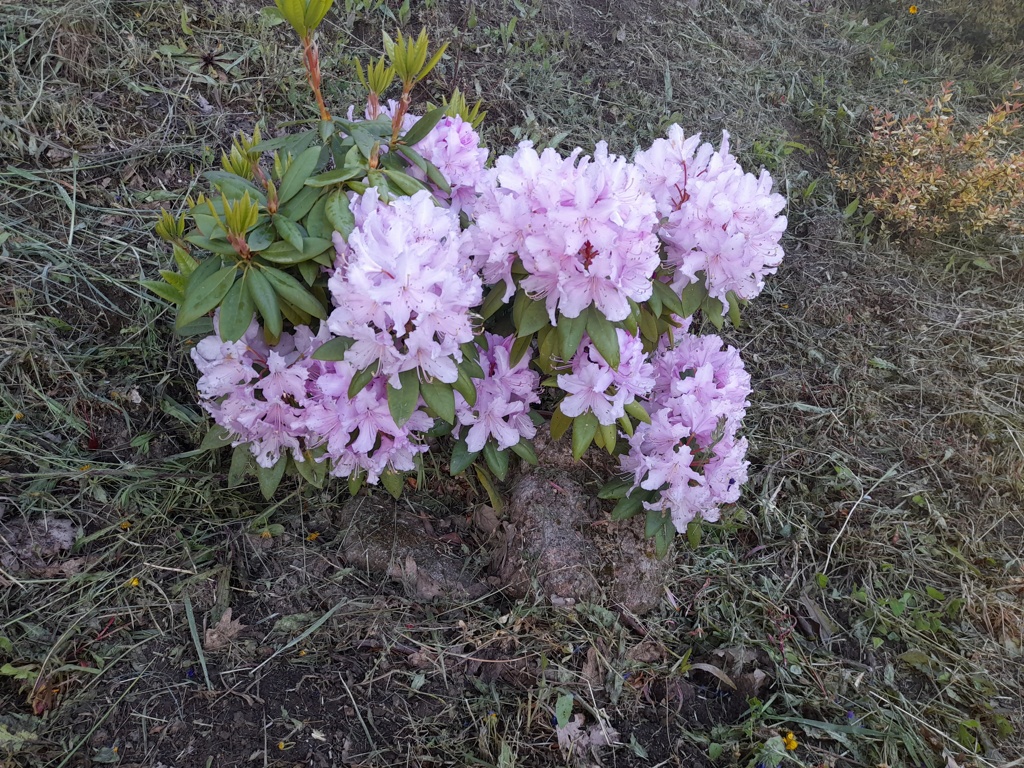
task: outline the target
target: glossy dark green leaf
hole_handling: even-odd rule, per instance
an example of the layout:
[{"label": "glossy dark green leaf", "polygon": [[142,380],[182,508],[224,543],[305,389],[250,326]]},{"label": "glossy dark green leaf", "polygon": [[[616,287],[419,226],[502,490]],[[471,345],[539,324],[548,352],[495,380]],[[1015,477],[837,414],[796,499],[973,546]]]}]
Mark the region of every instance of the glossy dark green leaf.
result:
[{"label": "glossy dark green leaf", "polygon": [[741,319],[740,310],[740,303],[738,297],[732,290],[727,293],[727,298],[729,306],[729,318],[733,326],[737,328],[740,326]]},{"label": "glossy dark green leaf", "polygon": [[450,424],[455,424],[455,404],[454,393],[452,384],[448,384],[437,380],[420,382],[419,390],[426,404],[434,413],[439,418]]},{"label": "glossy dark green leaf", "polygon": [[470,452],[467,447],[464,439],[460,439],[454,444],[449,464],[451,476],[455,476],[460,474],[472,464],[481,452]]},{"label": "glossy dark green leaf", "polygon": [[299,221],[306,216],[323,193],[319,190],[310,187],[306,187],[279,208],[277,213],[293,221]]},{"label": "glossy dark green leaf", "polygon": [[504,280],[501,280],[490,289],[480,309],[481,318],[484,320],[488,319],[503,306],[504,302],[503,300],[506,287]]},{"label": "glossy dark green leaf", "polygon": [[254,464],[249,442],[238,446],[233,449],[227,480],[228,488],[234,488],[239,486],[243,482],[245,477],[249,472],[251,465]]},{"label": "glossy dark green leaf", "polygon": [[227,342],[234,342],[240,340],[251,323],[255,307],[249,291],[245,271],[241,277],[235,281],[220,304],[219,327],[221,339]]},{"label": "glossy dark green leaf", "polygon": [[387,387],[387,398],[390,413],[397,426],[401,427],[409,420],[416,409],[419,401],[420,384],[417,369],[410,369],[399,374],[399,379],[402,388],[395,388],[388,382]]},{"label": "glossy dark green leaf", "polygon": [[444,116],[446,108],[440,107],[429,111],[420,118],[401,139],[401,142],[409,146],[413,146],[423,139],[437,124]]},{"label": "glossy dark green leaf", "polygon": [[477,396],[476,387],[473,380],[464,368],[464,364],[459,366],[459,377],[453,385],[453,389],[459,393],[470,407],[475,405]]},{"label": "glossy dark green leaf", "polygon": [[671,523],[666,515],[662,510],[654,509],[648,509],[645,524],[645,537],[648,538],[655,536],[658,531],[666,525],[671,525]]},{"label": "glossy dark green leaf", "polygon": [[544,301],[534,301],[526,298],[526,304],[518,322],[516,326],[518,337],[530,336],[544,327],[549,324],[549,318]]},{"label": "glossy dark green leaf", "polygon": [[627,495],[634,485],[634,481],[632,477],[624,477],[620,476],[609,481],[598,491],[598,499],[620,499]]},{"label": "glossy dark green leaf", "polygon": [[404,482],[405,474],[389,470],[385,470],[380,477],[381,483],[391,495],[396,500],[400,498],[404,489],[405,481]]},{"label": "glossy dark green leaf", "polygon": [[327,201],[327,195],[321,195],[315,203],[304,221],[304,225],[310,239],[323,239],[330,240],[333,232],[333,227],[327,218],[325,210]]},{"label": "glossy dark green leaf", "polygon": [[590,446],[599,427],[599,423],[595,415],[591,412],[587,411],[574,419],[573,423],[572,438],[572,448],[574,459],[579,460],[583,454]]},{"label": "glossy dark green leaf", "polygon": [[559,317],[556,328],[560,344],[560,352],[562,360],[568,362],[579,349],[587,324],[587,314],[585,311],[575,318]]},{"label": "glossy dark green leaf", "polygon": [[224,239],[211,239],[195,232],[185,236],[185,240],[203,250],[220,255],[225,256],[237,257],[237,251],[233,245]]},{"label": "glossy dark green leaf", "polygon": [[714,297],[708,296],[701,306],[701,310],[714,326],[720,331],[724,326],[723,306],[720,300]]},{"label": "glossy dark green leaf", "polygon": [[320,265],[312,260],[301,262],[295,266],[307,286],[312,286],[320,274],[321,270]]},{"label": "glossy dark green leaf", "polygon": [[325,361],[339,361],[343,360],[345,354],[355,341],[347,337],[336,337],[322,344],[313,354],[313,359]]},{"label": "glossy dark green leaf", "polygon": [[217,307],[230,289],[235,279],[237,269],[234,264],[218,269],[220,262],[219,257],[205,260],[190,277],[183,301],[179,309],[175,327],[180,328],[205,315]]},{"label": "glossy dark green leaf", "polygon": [[305,182],[306,186],[314,188],[320,188],[342,183],[350,180],[364,177],[367,173],[367,168],[361,164],[354,166],[343,166],[312,177]]},{"label": "glossy dark green leaf", "polygon": [[390,179],[392,188],[396,188],[405,194],[411,196],[427,188],[422,182],[414,178],[403,172],[395,170],[389,170],[384,172],[388,179]]},{"label": "glossy dark green leaf", "polygon": [[295,461],[294,464],[296,470],[302,478],[318,489],[323,487],[326,477],[326,472],[327,462],[317,462],[311,457],[307,451],[303,461]]},{"label": "glossy dark green leaf", "polygon": [[509,455],[507,450],[498,450],[492,441],[488,440],[485,444],[483,450],[483,454],[486,462],[491,471],[499,481],[503,481],[506,479],[509,467]]},{"label": "glossy dark green leaf", "polygon": [[511,450],[528,463],[534,466],[538,466],[538,457],[531,441],[526,438],[521,438],[518,443],[511,446]]},{"label": "glossy dark green leaf", "polygon": [[587,322],[587,332],[598,351],[612,369],[617,369],[620,361],[620,349],[618,337],[615,326],[605,317],[597,307],[592,305],[587,311],[588,315]]},{"label": "glossy dark green leaf", "polygon": [[259,254],[262,259],[268,262],[289,266],[313,259],[323,253],[333,249],[333,243],[327,239],[307,237],[302,240],[302,250],[298,250],[290,243],[283,241],[277,241],[265,249]]},{"label": "glossy dark green leaf", "polygon": [[350,399],[354,398],[357,394],[364,390],[369,383],[376,375],[376,366],[370,366],[361,370],[353,376],[347,394]]},{"label": "glossy dark green leaf", "polygon": [[692,316],[700,307],[708,295],[704,281],[701,279],[696,282],[691,283],[684,288],[680,297],[680,309],[671,309],[677,315],[684,318]]},{"label": "glossy dark green leaf", "polygon": [[552,415],[550,423],[551,435],[553,440],[560,440],[573,424],[573,419],[567,416],[557,407]]},{"label": "glossy dark green leaf", "polygon": [[286,203],[304,188],[306,180],[310,178],[319,163],[322,148],[318,146],[306,148],[295,156],[281,180],[278,189],[278,201],[280,206]]},{"label": "glossy dark green leaf", "polygon": [[320,319],[326,319],[327,314],[323,304],[311,295],[307,289],[294,277],[277,269],[268,267],[262,269],[261,272],[271,284],[275,292],[282,298],[300,310]]},{"label": "glossy dark green leaf", "polygon": [[289,219],[279,214],[275,214],[272,218],[273,224],[280,237],[289,244],[297,251],[301,253],[303,250],[303,233],[297,224]]},{"label": "glossy dark green leaf", "polygon": [[258,269],[251,269],[246,276],[250,293],[256,307],[263,319],[263,324],[266,330],[275,338],[280,336],[283,328],[282,316],[276,293],[270,283]]},{"label": "glossy dark green leaf", "polygon": [[628,519],[632,517],[642,509],[643,499],[635,494],[621,497],[612,511],[611,516],[611,520],[616,522]]},{"label": "glossy dark green leaf", "polygon": [[257,252],[261,251],[269,246],[277,239],[275,230],[269,221],[264,221],[264,223],[259,224],[248,233],[246,240],[250,251]]},{"label": "glossy dark green leaf", "polygon": [[242,199],[247,192],[251,200],[258,202],[262,205],[266,205],[267,200],[265,192],[250,181],[227,171],[219,170],[210,170],[203,174],[220,193],[230,200]]},{"label": "glossy dark green leaf", "polygon": [[350,202],[344,190],[339,189],[330,194],[327,200],[325,210],[326,217],[336,231],[340,232],[346,242],[355,226],[354,216],[350,208]]},{"label": "glossy dark green leaf", "polygon": [[263,498],[269,500],[275,493],[283,477],[287,465],[288,457],[287,453],[283,453],[278,460],[272,467],[268,468],[262,466],[257,463],[255,469],[261,492]]},{"label": "glossy dark green leaf", "polygon": [[178,289],[162,281],[143,280],[140,284],[158,296],[173,304],[178,305],[184,300],[184,293]]}]

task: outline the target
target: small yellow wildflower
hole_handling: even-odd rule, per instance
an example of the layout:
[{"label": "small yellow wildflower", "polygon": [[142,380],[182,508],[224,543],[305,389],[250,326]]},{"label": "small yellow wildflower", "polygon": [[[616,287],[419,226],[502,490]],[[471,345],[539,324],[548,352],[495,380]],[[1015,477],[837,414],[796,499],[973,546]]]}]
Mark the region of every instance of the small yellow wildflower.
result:
[{"label": "small yellow wildflower", "polygon": [[127,531],[131,529],[133,525],[133,521],[129,520],[123,520],[120,524],[120,530]]},{"label": "small yellow wildflower", "polygon": [[301,648],[298,654],[301,658],[307,655],[307,650]]},{"label": "small yellow wildflower", "polygon": [[13,416],[16,421],[20,421],[24,419],[24,415],[21,411],[16,411],[13,415]]},{"label": "small yellow wildflower", "polygon": [[132,588],[136,588],[140,586],[140,579],[137,577],[132,577],[128,582],[128,587]]},{"label": "small yellow wildflower", "polygon": [[308,534],[306,538],[307,541],[312,542],[316,541],[320,537],[321,533],[315,531]]},{"label": "small yellow wildflower", "polygon": [[84,472],[85,472],[91,469],[91,464],[85,464],[79,467],[79,471]]},{"label": "small yellow wildflower", "polygon": [[279,750],[283,751],[286,749],[286,745],[284,741],[280,741],[277,746]]},{"label": "small yellow wildflower", "polygon": [[918,13],[919,9],[917,5],[910,5],[908,9],[908,13],[912,15],[916,15]]},{"label": "small yellow wildflower", "polygon": [[265,529],[260,533],[260,537],[263,539],[270,539],[272,538],[272,534],[269,529]]},{"label": "small yellow wildflower", "polygon": [[787,751],[791,751],[796,750],[799,744],[795,736],[792,732],[788,732],[783,739],[783,743]]}]

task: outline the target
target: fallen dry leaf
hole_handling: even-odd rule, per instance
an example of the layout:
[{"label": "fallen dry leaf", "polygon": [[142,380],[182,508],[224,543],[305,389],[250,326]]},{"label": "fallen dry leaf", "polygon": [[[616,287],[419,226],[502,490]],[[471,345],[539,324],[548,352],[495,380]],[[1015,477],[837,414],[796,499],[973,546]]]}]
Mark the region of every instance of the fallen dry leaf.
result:
[{"label": "fallen dry leaf", "polygon": [[232,620],[232,610],[229,606],[224,612],[217,624],[207,629],[204,638],[204,649],[211,652],[221,650],[230,646],[239,633],[247,627],[238,620]]}]

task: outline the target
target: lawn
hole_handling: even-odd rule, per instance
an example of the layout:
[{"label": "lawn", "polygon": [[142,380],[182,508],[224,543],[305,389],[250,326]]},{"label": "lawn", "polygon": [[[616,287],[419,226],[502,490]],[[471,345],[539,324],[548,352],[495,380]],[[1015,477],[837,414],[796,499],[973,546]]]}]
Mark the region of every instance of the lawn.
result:
[{"label": "lawn", "polygon": [[[487,111],[482,135],[496,153],[527,139],[565,151],[603,141],[628,156],[676,123],[717,143],[724,128],[746,168],[767,167],[787,202],[786,261],[725,340],[741,349],[755,389],[746,422],[752,473],[738,506],[691,541],[676,539],[657,608],[637,617],[608,599],[573,604],[491,591],[425,600],[400,566],[393,579],[344,559],[350,536],[379,536],[386,555],[400,518],[413,516],[435,533],[425,544],[476,573],[493,558],[494,498],[431,461],[397,504],[380,490],[352,499],[344,482],[316,489],[288,478],[267,502],[254,478],[229,484],[230,452],[200,448],[209,423],[198,406],[189,339],[174,334],[173,309],[139,285],[171,262],[152,228],[162,207],[179,213],[239,130],[275,135],[317,118],[293,36],[254,0],[51,0],[45,3],[0,4],[0,764],[4,766],[586,766],[1008,767],[1024,765],[1024,268],[1020,237],[890,238],[834,180],[830,169],[852,170],[874,106],[906,115],[953,80],[957,113],[976,122],[1024,76],[1024,16],[1014,0],[986,4],[939,0],[912,7],[887,0],[589,0],[494,0],[489,2],[337,0],[319,33],[325,98],[337,115],[364,99],[351,59],[380,54],[382,28],[451,41],[447,54],[415,96],[421,108],[459,88]],[[595,448],[576,475],[596,495],[604,465]]]}]

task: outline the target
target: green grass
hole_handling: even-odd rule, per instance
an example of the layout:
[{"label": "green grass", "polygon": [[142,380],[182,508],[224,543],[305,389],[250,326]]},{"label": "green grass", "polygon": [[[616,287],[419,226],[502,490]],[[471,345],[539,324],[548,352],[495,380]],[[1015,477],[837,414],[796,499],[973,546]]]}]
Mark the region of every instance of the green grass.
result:
[{"label": "green grass", "polygon": [[[910,110],[946,79],[956,79],[979,112],[1022,72],[1013,48],[987,60],[975,37],[929,7],[913,18],[895,3],[640,3],[606,11],[594,3],[417,3],[405,27],[453,43],[420,103],[458,88],[485,101],[487,140],[500,151],[525,138],[630,153],[675,121],[714,140],[727,128],[744,164],[768,166],[790,199],[787,263],[728,339],[742,348],[756,387],[749,420],[753,473],[739,509],[725,524],[706,527],[699,547],[679,552],[662,608],[636,623],[595,604],[568,610],[491,595],[473,602],[425,604],[378,577],[340,564],[342,487],[313,491],[286,484],[269,504],[254,483],[226,489],[227,457],[196,450],[205,431],[186,341],[173,335],[169,309],[137,285],[170,260],[150,232],[160,206],[177,209],[236,131],[263,120],[269,134],[315,115],[290,37],[258,14],[259,3],[185,5],[99,0],[0,6],[0,526],[0,700],[0,765],[236,765],[255,755],[266,764],[384,764],[529,766],[576,764],[559,752],[552,720],[560,696],[574,694],[574,714],[618,732],[619,746],[600,748],[605,765],[757,765],[771,739],[792,731],[800,743],[789,765],[1008,766],[1022,753],[1024,484],[1024,302],[1019,242],[985,247],[996,273],[970,267],[976,252],[942,251],[929,257],[863,239],[832,191],[826,161],[844,162],[869,104]],[[321,36],[328,100],[337,113],[360,98],[348,57],[377,51],[381,29],[405,17],[398,4],[338,3]],[[462,528],[470,488],[447,480],[410,497],[439,526],[457,526],[472,557],[484,557],[472,529]],[[205,634],[229,609],[246,628],[220,650],[208,650]],[[81,534],[72,551],[55,552],[44,521],[67,519]],[[226,70],[201,64],[210,53]]]}]

